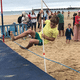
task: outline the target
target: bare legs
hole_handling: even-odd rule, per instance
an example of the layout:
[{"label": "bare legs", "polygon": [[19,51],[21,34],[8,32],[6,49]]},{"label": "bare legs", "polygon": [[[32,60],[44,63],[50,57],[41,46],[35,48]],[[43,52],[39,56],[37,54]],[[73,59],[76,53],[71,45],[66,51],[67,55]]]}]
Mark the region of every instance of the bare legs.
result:
[{"label": "bare legs", "polygon": [[70,43],[70,40],[66,40],[66,43]]},{"label": "bare legs", "polygon": [[64,36],[64,30],[63,30],[59,30],[59,37],[61,37],[61,31],[62,31],[62,36]]},{"label": "bare legs", "polygon": [[[12,32],[10,32],[10,35],[12,39],[12,41],[14,41],[20,38],[27,36],[29,34],[34,38],[35,38],[35,32],[30,29],[17,36],[14,36]],[[32,39],[28,42],[30,43],[24,48],[28,48],[27,49],[33,46],[33,44],[39,44],[39,40],[35,39]],[[23,49],[22,46],[21,48]]]},{"label": "bare legs", "polygon": [[12,41],[16,40],[20,38],[22,38],[28,35],[29,33],[34,39],[35,35],[35,32],[30,29],[17,36],[14,36],[12,32],[10,32],[10,35],[12,39]]},{"label": "bare legs", "polygon": [[61,37],[61,30],[59,30],[59,37]]},{"label": "bare legs", "polygon": [[61,36],[64,36],[64,31],[63,29],[62,32],[63,35]]},{"label": "bare legs", "polygon": [[[29,42],[29,43],[25,48],[27,49],[33,46],[33,44],[39,45],[37,44],[39,44],[39,40],[35,39],[31,39]],[[21,49],[25,49],[24,48],[20,46]]]}]

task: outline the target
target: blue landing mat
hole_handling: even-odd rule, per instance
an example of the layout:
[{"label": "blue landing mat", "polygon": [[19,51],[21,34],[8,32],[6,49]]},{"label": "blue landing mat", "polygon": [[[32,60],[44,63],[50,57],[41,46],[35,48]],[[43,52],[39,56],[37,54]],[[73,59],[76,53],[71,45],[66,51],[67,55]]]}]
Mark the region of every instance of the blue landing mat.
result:
[{"label": "blue landing mat", "polygon": [[43,71],[33,64],[24,58],[14,51],[1,41],[0,42],[0,80],[57,80],[55,79]]}]

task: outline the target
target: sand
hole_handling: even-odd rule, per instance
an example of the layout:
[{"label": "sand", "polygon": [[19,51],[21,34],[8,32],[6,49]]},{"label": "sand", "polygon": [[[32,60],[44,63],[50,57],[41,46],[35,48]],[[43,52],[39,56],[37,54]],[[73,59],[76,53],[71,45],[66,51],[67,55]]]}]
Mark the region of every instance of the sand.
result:
[{"label": "sand", "polygon": [[[71,44],[66,44],[66,40],[65,36],[63,37],[58,37],[54,42],[50,42],[47,44],[46,44],[44,48],[45,48],[46,58],[50,59],[63,64],[79,71],[80,71],[80,54],[79,56],[80,52],[80,42],[74,42],[72,39],[70,43]],[[46,63],[47,73],[53,77],[57,80],[80,80],[80,73],[74,71],[59,64],[46,60]],[[41,58],[26,50],[19,49],[21,48],[9,39],[5,39],[5,43],[11,48],[26,59],[28,60],[44,71],[44,59]],[[13,24],[11,23],[15,22],[17,23],[17,19],[19,15],[12,15],[10,16],[4,16],[4,24]],[[34,51],[32,52],[39,54],[37,55],[43,56],[43,47],[38,46],[34,46],[29,49],[29,50]],[[65,28],[67,27],[68,23],[69,23],[73,24],[73,20],[71,18],[74,12],[71,12],[70,14],[70,18],[67,18],[67,12],[64,13],[65,21],[64,19]],[[15,41],[25,47],[28,43],[30,39],[31,38],[26,38],[26,40],[20,39]]]}]

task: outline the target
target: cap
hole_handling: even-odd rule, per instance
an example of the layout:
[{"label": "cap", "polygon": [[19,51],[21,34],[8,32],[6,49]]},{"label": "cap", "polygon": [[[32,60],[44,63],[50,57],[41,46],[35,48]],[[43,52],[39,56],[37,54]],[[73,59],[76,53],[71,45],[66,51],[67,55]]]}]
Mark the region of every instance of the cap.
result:
[{"label": "cap", "polygon": [[27,13],[23,12],[21,13],[24,15]]}]

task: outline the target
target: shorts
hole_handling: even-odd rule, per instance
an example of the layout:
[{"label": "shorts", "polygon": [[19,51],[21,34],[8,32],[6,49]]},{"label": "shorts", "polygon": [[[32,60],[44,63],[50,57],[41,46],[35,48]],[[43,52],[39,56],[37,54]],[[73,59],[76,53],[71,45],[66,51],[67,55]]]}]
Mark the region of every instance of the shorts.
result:
[{"label": "shorts", "polygon": [[67,41],[68,40],[71,40],[71,36],[66,36]]},{"label": "shorts", "polygon": [[64,30],[64,23],[59,23],[58,26],[58,30]]},{"label": "shorts", "polygon": [[35,32],[35,39],[39,40],[39,45],[38,43],[39,46],[43,45],[43,41],[42,40],[37,32]]}]

